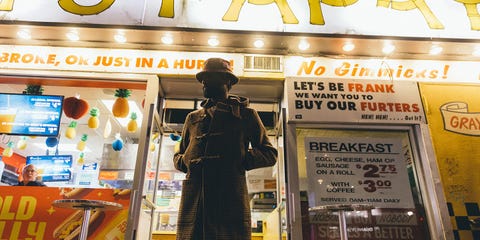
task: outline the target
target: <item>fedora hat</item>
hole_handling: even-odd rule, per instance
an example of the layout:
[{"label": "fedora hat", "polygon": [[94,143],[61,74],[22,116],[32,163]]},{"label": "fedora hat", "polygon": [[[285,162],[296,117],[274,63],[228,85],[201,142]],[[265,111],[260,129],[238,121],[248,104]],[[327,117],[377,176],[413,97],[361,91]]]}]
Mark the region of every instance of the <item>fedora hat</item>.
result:
[{"label": "fedora hat", "polygon": [[221,73],[225,73],[229,80],[231,85],[238,83],[239,79],[239,78],[234,75],[232,71],[232,68],[229,61],[226,60],[221,58],[208,58],[204,63],[203,70],[197,73],[196,75],[196,79],[200,82],[202,82],[208,75],[212,74]]}]

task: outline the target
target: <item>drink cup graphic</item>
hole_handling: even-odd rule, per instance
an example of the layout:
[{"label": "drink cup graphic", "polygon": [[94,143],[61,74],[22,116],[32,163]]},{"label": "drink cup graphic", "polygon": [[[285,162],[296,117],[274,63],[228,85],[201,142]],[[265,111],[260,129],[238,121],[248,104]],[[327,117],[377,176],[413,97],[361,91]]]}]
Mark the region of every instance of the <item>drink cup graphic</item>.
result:
[{"label": "drink cup graphic", "polygon": [[0,133],[4,133],[7,134],[12,132],[12,128],[14,123],[17,111],[17,109],[11,108],[1,108],[0,106]]}]

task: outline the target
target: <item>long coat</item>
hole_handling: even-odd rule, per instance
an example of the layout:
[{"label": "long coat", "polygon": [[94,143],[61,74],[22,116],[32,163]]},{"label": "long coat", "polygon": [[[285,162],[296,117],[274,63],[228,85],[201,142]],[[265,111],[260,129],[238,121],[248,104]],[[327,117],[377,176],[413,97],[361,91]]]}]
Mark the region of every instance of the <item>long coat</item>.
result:
[{"label": "long coat", "polygon": [[186,178],[183,182],[182,193],[177,226],[177,240],[251,240],[251,219],[249,201],[245,174],[247,170],[264,167],[272,166],[276,163],[277,151],[268,140],[265,129],[256,111],[248,107],[248,99],[236,96],[230,96],[225,103],[214,103],[209,100],[202,102],[203,108],[192,112],[187,116],[182,133],[182,138],[178,152],[174,156],[174,164],[177,169],[186,173]]}]

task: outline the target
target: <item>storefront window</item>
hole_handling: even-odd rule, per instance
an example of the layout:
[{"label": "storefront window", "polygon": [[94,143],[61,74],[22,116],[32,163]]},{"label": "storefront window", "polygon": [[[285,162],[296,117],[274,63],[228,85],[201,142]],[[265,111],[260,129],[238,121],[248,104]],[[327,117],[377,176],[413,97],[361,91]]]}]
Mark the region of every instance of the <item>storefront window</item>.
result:
[{"label": "storefront window", "polygon": [[407,131],[383,131],[341,130],[297,128],[297,147],[302,220],[302,234],[304,240],[325,239],[343,239],[342,235],[352,239],[429,239],[429,232],[422,197],[417,178],[414,155]]},{"label": "storefront window", "polygon": [[[127,82],[111,84],[112,88],[104,88],[100,82],[96,88],[94,83],[89,87],[85,87],[78,81],[72,81],[67,85],[61,79],[55,85],[39,84],[42,91],[31,93],[25,92],[29,85],[17,84],[0,84],[1,92],[6,96],[32,96],[39,101],[23,106],[23,100],[7,101],[11,106],[15,106],[17,114],[12,123],[12,131],[8,133],[2,130],[0,149],[5,167],[2,177],[2,185],[15,185],[19,179],[19,174],[25,164],[33,163],[37,166],[39,180],[52,187],[103,188],[131,188],[138,151],[138,141],[142,125],[143,113],[142,103],[146,91],[134,84],[132,89]],[[44,104],[52,101],[53,97],[61,97],[58,107],[52,105],[52,109],[56,109],[58,116],[53,115],[51,109],[39,108]],[[58,123],[49,120],[46,126],[34,119],[53,119],[58,117]],[[46,133],[56,131],[49,136],[45,134],[38,134],[42,129],[46,129]],[[123,105],[116,104],[117,100],[123,97]],[[117,94],[121,88],[124,94]],[[46,97],[52,95],[52,99]]]}]

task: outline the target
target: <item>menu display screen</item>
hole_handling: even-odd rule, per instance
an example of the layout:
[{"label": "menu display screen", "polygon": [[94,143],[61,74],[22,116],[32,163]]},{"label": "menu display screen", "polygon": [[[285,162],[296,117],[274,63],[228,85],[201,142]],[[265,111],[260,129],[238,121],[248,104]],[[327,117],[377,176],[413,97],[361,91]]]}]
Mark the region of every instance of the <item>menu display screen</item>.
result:
[{"label": "menu display screen", "polygon": [[21,135],[46,136],[57,136],[59,131],[62,111],[62,105],[64,96],[48,95],[28,95],[22,94],[0,93],[0,134]]},{"label": "menu display screen", "polygon": [[43,156],[27,156],[26,160],[26,164],[34,164],[37,169],[39,175],[42,179],[43,182],[68,181],[71,179],[71,175],[72,161],[73,160],[72,155],[45,155]]}]

